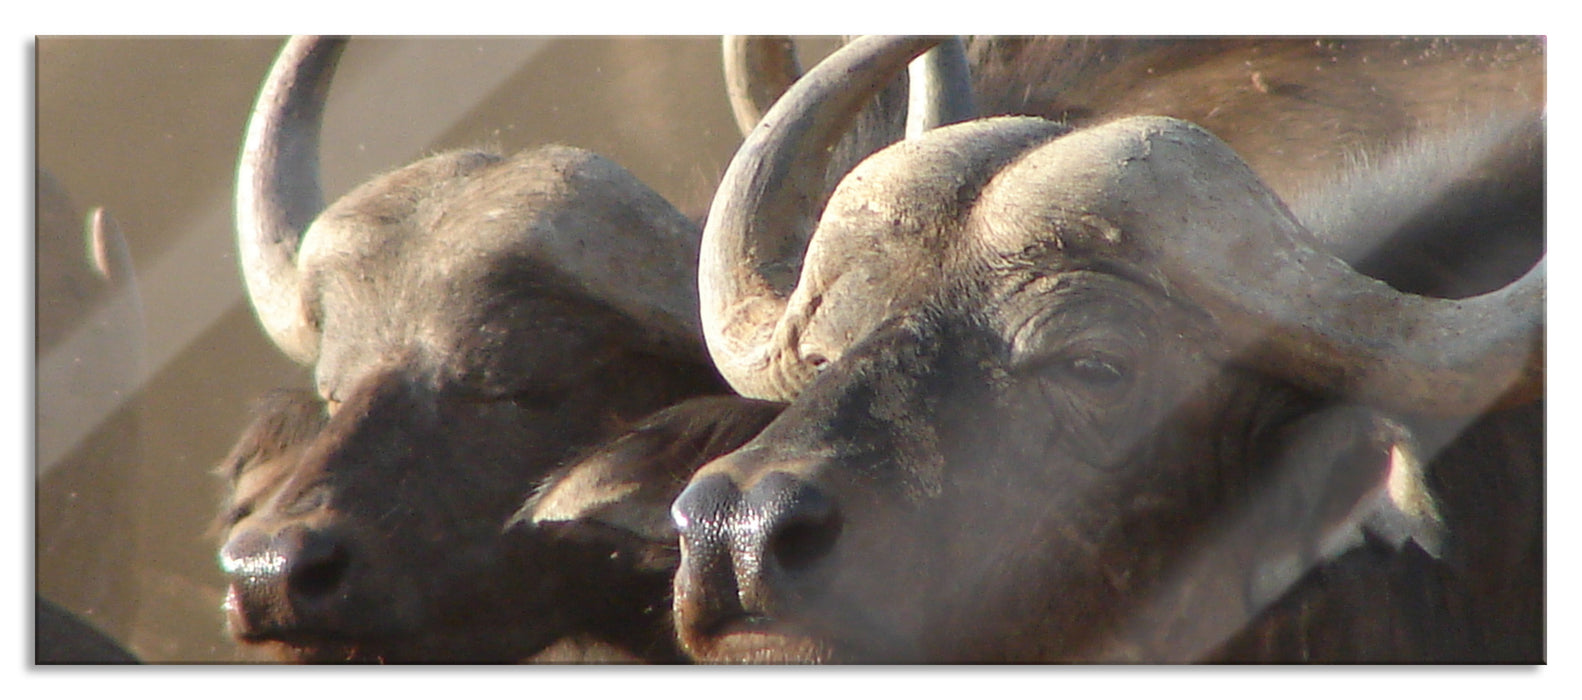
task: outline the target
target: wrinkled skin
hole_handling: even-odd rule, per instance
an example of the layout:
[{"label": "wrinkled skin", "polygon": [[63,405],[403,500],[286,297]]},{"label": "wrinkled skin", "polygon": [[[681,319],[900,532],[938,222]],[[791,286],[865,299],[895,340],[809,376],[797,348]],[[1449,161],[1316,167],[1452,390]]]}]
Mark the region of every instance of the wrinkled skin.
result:
[{"label": "wrinkled skin", "polygon": [[[1228,497],[1221,485],[1249,481],[1242,457],[1270,447],[1238,439],[1201,440],[1200,435],[1245,436],[1272,433],[1304,405],[1299,394],[1218,365],[1203,349],[1204,333],[1192,314],[1145,286],[1082,271],[1059,271],[1024,260],[996,294],[971,282],[909,305],[910,310],[872,333],[819,375],[785,414],[746,449],[708,467],[698,475],[726,474],[748,492],[770,472],[788,474],[838,498],[839,524],[810,524],[808,534],[781,537],[773,556],[790,562],[737,585],[742,607],[701,602],[690,595],[703,583],[679,579],[677,610],[689,651],[704,660],[904,662],[1002,662],[1097,658],[1113,640],[1083,632],[1108,628],[1180,559]],[[756,630],[746,616],[771,619],[765,630],[794,634],[756,646],[753,634],[716,638],[719,630]],[[687,548],[695,569],[729,553]],[[820,542],[822,528],[836,530],[834,544]]]},{"label": "wrinkled skin", "polygon": [[[1106,212],[1149,208],[1145,195],[1123,190],[1086,200],[1067,196],[1083,190],[1028,153],[1067,136],[1062,128],[1018,122],[1000,129],[984,120],[881,151],[846,178],[822,214],[778,326],[740,333],[766,342],[765,392],[793,385],[796,393],[787,411],[746,447],[703,468],[673,506],[684,557],[676,581],[676,624],[687,652],[705,662],[930,662],[1299,661],[1536,662],[1542,660],[1542,404],[1452,419],[1389,413],[1275,374],[1251,359],[1259,345],[1231,342],[1218,318],[1127,239],[1153,233],[1111,226]],[[1533,228],[1532,160],[1515,169],[1510,189],[1481,173],[1458,173],[1476,184],[1438,201],[1385,200],[1385,212],[1413,219],[1415,241],[1390,243],[1397,220],[1375,220],[1373,275],[1430,294],[1459,298],[1505,284],[1529,267],[1543,228]],[[1328,164],[1309,172],[1274,149],[1253,146],[1263,135],[1228,128],[1227,141],[1250,138],[1248,165],[1267,180],[1209,200],[1234,216],[1244,201],[1304,192],[1349,156],[1323,139],[1288,141],[1313,146]],[[1449,200],[1509,227],[1463,232],[1461,263],[1392,257],[1461,225],[1433,219]],[[1363,187],[1339,186],[1288,206],[1339,206],[1364,199]],[[1398,178],[1389,192],[1410,191],[1421,170],[1358,167],[1360,173]],[[1409,128],[1386,124],[1376,142],[1413,142]],[[1164,206],[1156,221],[1194,221],[1192,213]],[[1431,142],[1410,148],[1408,158],[1434,163]],[[1260,90],[1255,76],[1249,89],[1278,98],[1313,92]],[[1505,259],[1506,240],[1527,253]]]},{"label": "wrinkled skin", "polygon": [[[1540,501],[1517,475],[1534,475],[1541,442],[1516,442],[1515,474],[1478,489],[1437,490],[1458,538],[1489,548],[1436,562],[1412,542],[1398,549],[1378,541],[1314,572],[1277,608],[1261,617],[1249,570],[1264,560],[1254,549],[1224,579],[1193,585],[1230,594],[1224,628],[1207,631],[1142,629],[1128,635],[1127,612],[1156,597],[1187,619],[1209,607],[1170,572],[1190,566],[1198,546],[1271,480],[1285,448],[1325,404],[1293,387],[1215,362],[1191,339],[1193,315],[1144,288],[1069,272],[1061,306],[1036,293],[975,303],[968,294],[942,295],[872,334],[819,376],[782,418],[745,449],[702,470],[695,486],[712,473],[736,482],[750,501],[756,484],[787,490],[770,476],[788,474],[837,502],[838,518],[785,528],[763,542],[725,550],[692,544],[677,589],[677,614],[687,651],[708,662],[992,663],[1160,660],[1533,662],[1540,611],[1503,609],[1501,601],[1534,601],[1525,585],[1477,567],[1498,560],[1534,576],[1542,551],[1504,549],[1536,531],[1537,516],[1525,513],[1517,523],[1480,500],[1491,495],[1532,508]],[[1371,421],[1356,417],[1336,470],[1359,479],[1376,478],[1391,445],[1370,439]],[[1053,334],[1006,333],[1018,310],[1032,306]],[[724,577],[720,570],[748,555],[779,561],[761,572]],[[1293,502],[1289,518],[1334,517],[1339,505]],[[1287,537],[1282,523],[1264,523],[1270,542]],[[1498,421],[1533,426],[1531,409]],[[1488,621],[1469,630],[1463,616],[1470,607]],[[1516,528],[1513,538],[1488,534],[1497,521]],[[1244,624],[1248,629],[1221,651],[1216,647]],[[990,319],[985,325],[961,328],[962,318]],[[1450,479],[1466,470],[1444,459]]]}]

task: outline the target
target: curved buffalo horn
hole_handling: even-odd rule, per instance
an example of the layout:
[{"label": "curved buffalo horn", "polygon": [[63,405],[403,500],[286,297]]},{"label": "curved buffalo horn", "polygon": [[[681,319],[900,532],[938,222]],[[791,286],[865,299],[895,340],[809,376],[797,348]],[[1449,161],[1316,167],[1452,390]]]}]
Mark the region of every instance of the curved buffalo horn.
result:
[{"label": "curved buffalo horn", "polygon": [[[1243,240],[1262,249],[1243,248],[1240,253],[1268,261],[1268,271],[1237,270],[1237,259],[1214,251],[1220,245],[1171,240],[1166,255],[1176,260],[1173,277],[1192,271],[1190,297],[1219,316],[1232,341],[1251,348],[1249,359],[1272,374],[1394,411],[1442,415],[1474,415],[1492,408],[1507,408],[1541,398],[1544,392],[1546,264],[1543,258],[1524,277],[1501,289],[1468,299],[1442,299],[1405,293],[1358,272],[1338,258],[1305,245],[1298,236],[1251,236]],[[1288,272],[1271,269],[1290,260],[1304,261]]]},{"label": "curved buffalo horn", "polygon": [[717,368],[738,392],[747,397],[780,400],[791,398],[805,378],[782,375],[801,367],[798,363],[774,361],[791,343],[770,341],[795,282],[802,252],[800,245],[808,239],[825,201],[825,178],[833,147],[867,102],[912,59],[944,41],[943,37],[862,37],[834,52],[795,84],[769,110],[745,140],[728,167],[711,206],[703,236],[698,278],[704,336]]},{"label": "curved buffalo horn", "polygon": [[[1145,117],[1119,121],[1059,138],[995,176],[994,195],[1023,213],[1043,207],[1046,222],[1029,229],[1030,236],[1061,228],[1070,246],[1087,230],[1094,245],[1129,259],[1152,261],[1173,295],[1190,299],[1213,317],[1234,357],[1299,384],[1398,411],[1452,415],[1517,404],[1543,396],[1545,264],[1504,289],[1469,299],[1437,299],[1402,293],[1321,250],[1284,205],[1228,146],[1197,126],[1169,118]],[[939,40],[868,38],[847,46],[808,73],[770,111],[737,153],[715,197],[698,271],[705,335],[719,370],[744,396],[791,399],[813,371],[796,357],[800,324],[786,316],[803,246],[825,202],[819,186],[833,144],[865,100],[905,63]]]},{"label": "curved buffalo horn", "polygon": [[778,98],[803,75],[794,41],[788,36],[725,35],[722,40],[723,66],[729,100],[739,129],[743,136],[748,135]]},{"label": "curved buffalo horn", "polygon": [[[1542,260],[1519,280],[1502,289],[1468,299],[1442,299],[1404,293],[1359,272],[1334,255],[1317,248],[1312,237],[1229,146],[1197,125],[1162,117],[1140,117],[1074,132],[1016,163],[997,178],[1009,185],[997,195],[1020,202],[1042,202],[1042,218],[1070,232],[1092,231],[1091,246],[1108,247],[1118,240],[1154,262],[1172,289],[1212,315],[1235,357],[1268,373],[1308,387],[1401,412],[1462,416],[1542,397],[1544,377],[1544,313],[1546,265]],[[1078,211],[1085,222],[1102,221],[1101,227],[1069,220]]]},{"label": "curved buffalo horn", "polygon": [[131,259],[125,239],[118,224],[104,207],[98,205],[90,211],[86,219],[85,230],[89,257],[92,261],[94,270],[105,280],[113,284],[119,284],[135,281]]},{"label": "curved buffalo horn", "polygon": [[133,262],[125,236],[115,218],[102,206],[96,206],[88,213],[85,225],[88,251],[95,272],[116,289],[115,296],[110,303],[115,310],[110,316],[112,325],[108,330],[109,335],[124,342],[119,351],[126,366],[140,372],[146,347],[143,302]]},{"label": "curved buffalo horn", "polygon": [[261,88],[250,119],[239,160],[234,207],[240,262],[252,304],[269,337],[290,357],[305,364],[315,361],[318,345],[317,333],[303,311],[296,257],[304,231],[324,206],[318,171],[319,136],[326,93],[340,55],[346,45],[346,38],[294,37],[283,48]]},{"label": "curved buffalo horn", "polygon": [[[724,70],[729,100],[739,129],[744,137],[759,123],[770,108],[803,74],[794,41],[789,36],[752,36],[726,35],[722,42]],[[977,114],[964,42],[958,37],[951,37],[910,63],[909,69],[909,100],[905,133],[909,139],[929,129],[975,118]]]}]

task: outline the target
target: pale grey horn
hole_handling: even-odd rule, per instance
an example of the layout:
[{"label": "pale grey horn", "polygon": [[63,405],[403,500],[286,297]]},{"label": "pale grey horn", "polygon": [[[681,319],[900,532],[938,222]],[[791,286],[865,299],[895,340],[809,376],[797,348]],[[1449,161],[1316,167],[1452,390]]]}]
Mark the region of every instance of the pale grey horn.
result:
[{"label": "pale grey horn", "polygon": [[[1134,258],[1152,260],[1175,294],[1188,299],[1214,317],[1230,352],[1241,361],[1294,383],[1396,411],[1440,415],[1469,415],[1542,397],[1545,372],[1545,263],[1541,260],[1525,276],[1502,289],[1467,299],[1442,299],[1404,293],[1359,272],[1320,247],[1283,204],[1226,144],[1198,126],[1164,117],[1138,117],[1075,132],[1015,165],[999,179],[1026,185],[1000,194],[1022,202],[1046,202],[1049,226],[1067,229],[1068,245],[1079,231],[1094,231],[1093,245],[1130,247]],[[1072,221],[1070,212],[1082,212],[1082,221]]]},{"label": "pale grey horn", "polygon": [[801,243],[807,240],[826,201],[825,178],[833,147],[865,104],[914,58],[945,40],[941,37],[863,37],[843,47],[809,71],[779,99],[744,141],[725,173],[710,210],[704,232],[698,275],[704,335],[717,368],[739,393],[747,397],[784,400],[801,384],[801,378],[775,376],[796,364],[773,361],[788,349],[770,341],[796,279],[803,252]]},{"label": "pale grey horn", "polygon": [[[726,35],[722,42],[724,70],[729,100],[739,129],[745,137],[774,103],[803,73],[794,41],[789,36]],[[975,118],[977,113],[964,42],[958,37],[951,37],[912,62],[909,68],[909,101],[905,134],[910,138],[930,129]]]},{"label": "pale grey horn", "polygon": [[310,365],[317,357],[319,335],[304,312],[296,257],[304,231],[325,205],[319,179],[319,138],[326,93],[347,39],[306,36],[289,39],[262,85],[254,106],[239,159],[234,206],[240,265],[253,307],[265,331],[281,350],[298,362]]},{"label": "pale grey horn", "polygon": [[[1171,279],[1190,279],[1188,294],[1220,317],[1224,328],[1247,357],[1270,373],[1393,411],[1442,415],[1470,415],[1531,401],[1544,393],[1546,264],[1544,260],[1506,288],[1466,299],[1444,299],[1404,293],[1357,271],[1335,255],[1323,251],[1272,194],[1265,195],[1271,223],[1244,228],[1169,226],[1175,214],[1161,206],[1159,232],[1173,233],[1150,240],[1175,268]],[[1231,149],[1196,127],[1180,142],[1211,141],[1225,154]],[[1161,179],[1181,182],[1189,174],[1160,172]],[[1199,208],[1208,209],[1225,200],[1208,196]],[[1164,160],[1155,139],[1155,163]]]},{"label": "pale grey horn", "polygon": [[744,136],[748,135],[774,103],[803,74],[794,41],[788,36],[727,35],[722,38],[723,65],[729,101],[740,132]]},{"label": "pale grey horn", "polygon": [[951,37],[912,62],[909,67],[909,101],[906,125],[906,138],[913,138],[931,129],[976,118],[978,116],[972,86],[970,68],[966,59],[964,42],[958,37]]}]

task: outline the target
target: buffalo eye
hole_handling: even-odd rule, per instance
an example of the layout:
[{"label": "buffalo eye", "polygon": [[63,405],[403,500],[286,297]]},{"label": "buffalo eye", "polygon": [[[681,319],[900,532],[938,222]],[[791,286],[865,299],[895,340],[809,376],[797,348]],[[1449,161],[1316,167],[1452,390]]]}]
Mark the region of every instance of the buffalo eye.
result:
[{"label": "buffalo eye", "polygon": [[796,348],[796,354],[802,363],[812,368],[816,371],[823,371],[830,364],[829,356],[812,343],[805,343]]},{"label": "buffalo eye", "polygon": [[233,526],[253,514],[253,507],[251,503],[237,505],[226,512],[222,520],[227,527]]},{"label": "buffalo eye", "polygon": [[1128,436],[1140,425],[1134,413],[1136,394],[1132,390],[1139,375],[1132,364],[1111,353],[1084,351],[1052,358],[1039,366],[1037,386],[1053,420],[1048,426],[1047,439],[1075,458],[1095,468],[1109,469],[1118,464],[1127,445],[1134,444]]},{"label": "buffalo eye", "polygon": [[1061,368],[1067,377],[1092,389],[1111,390],[1122,388],[1129,377],[1129,373],[1117,362],[1097,357],[1084,356],[1068,359]]},{"label": "buffalo eye", "polygon": [[811,366],[817,371],[822,371],[828,365],[828,361],[826,357],[817,353],[812,353],[807,355],[803,358],[805,362]]},{"label": "buffalo eye", "polygon": [[1115,353],[1088,349],[1075,349],[1049,357],[1027,368],[1034,371],[1046,397],[1055,403],[1057,412],[1063,413],[1078,407],[1096,421],[1102,413],[1086,413],[1092,411],[1106,412],[1124,404],[1132,394],[1131,389],[1136,382],[1136,374],[1132,364]]},{"label": "buffalo eye", "polygon": [[331,498],[330,488],[327,484],[319,483],[308,487],[293,497],[286,500],[287,505],[280,511],[286,515],[293,517],[303,515],[327,506]]}]

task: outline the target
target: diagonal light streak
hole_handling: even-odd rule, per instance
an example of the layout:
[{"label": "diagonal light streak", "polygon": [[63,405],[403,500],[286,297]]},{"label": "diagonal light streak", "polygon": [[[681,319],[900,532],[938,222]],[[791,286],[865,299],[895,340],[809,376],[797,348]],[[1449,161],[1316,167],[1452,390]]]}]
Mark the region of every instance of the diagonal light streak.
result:
[{"label": "diagonal light streak", "polygon": [[[186,220],[180,240],[151,265],[138,272],[139,290],[122,291],[105,300],[45,356],[36,359],[36,461],[38,478],[47,473],[142,389],[144,385],[230,310],[246,302],[236,261],[228,182],[210,198],[211,205]],[[480,103],[547,47],[551,39],[477,40],[402,41],[376,64],[358,72],[346,71],[333,87],[325,118],[322,161],[327,185],[341,179],[328,172],[338,163],[365,161],[374,153],[389,167],[410,161],[426,151]],[[113,348],[135,346],[135,338],[116,337],[135,325],[127,316],[140,290],[146,330],[143,362],[127,358]],[[345,178],[359,181],[366,173]]]}]

